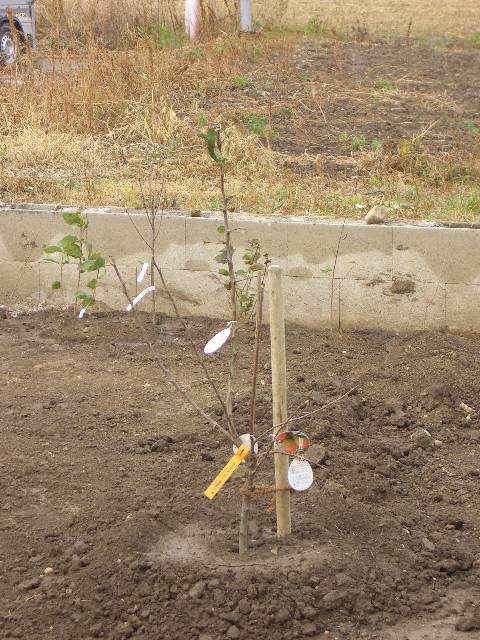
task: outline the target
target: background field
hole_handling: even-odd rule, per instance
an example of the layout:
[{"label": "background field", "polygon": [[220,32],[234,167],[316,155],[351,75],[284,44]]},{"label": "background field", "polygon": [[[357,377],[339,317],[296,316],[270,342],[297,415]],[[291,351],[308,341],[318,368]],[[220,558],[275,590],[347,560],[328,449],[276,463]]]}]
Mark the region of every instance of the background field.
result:
[{"label": "background field", "polygon": [[[411,30],[413,36],[461,36],[480,30],[480,4],[475,0],[453,0],[446,2],[435,0],[364,0],[360,2],[321,0],[269,0],[253,1],[254,18],[264,24],[305,25],[311,17],[316,17],[338,28],[345,28],[357,24],[377,34],[404,35],[411,20]],[[89,23],[93,17],[103,23],[112,22],[142,20],[150,17],[181,20],[183,2],[175,0],[49,0],[38,0],[38,7],[42,16],[48,17],[62,13],[74,22],[81,21]],[[230,0],[202,0],[206,12],[213,11],[219,15],[235,13],[237,3]]]},{"label": "background field", "polygon": [[131,206],[142,206],[138,182],[148,180],[156,190],[164,182],[169,206],[196,209],[217,209],[220,203],[215,166],[206,155],[197,134],[211,124],[221,124],[228,161],[227,181],[233,209],[255,212],[358,217],[372,204],[388,204],[392,217],[474,220],[480,215],[479,156],[480,7],[470,1],[446,3],[365,2],[361,4],[305,2],[254,3],[259,26],[256,35],[238,37],[234,3],[204,4],[204,27],[199,43],[185,42],[178,5],[167,1],[61,2],[51,0],[39,3],[39,48],[15,67],[3,70],[0,85],[0,130],[4,136],[0,152],[0,187],[3,199]]}]

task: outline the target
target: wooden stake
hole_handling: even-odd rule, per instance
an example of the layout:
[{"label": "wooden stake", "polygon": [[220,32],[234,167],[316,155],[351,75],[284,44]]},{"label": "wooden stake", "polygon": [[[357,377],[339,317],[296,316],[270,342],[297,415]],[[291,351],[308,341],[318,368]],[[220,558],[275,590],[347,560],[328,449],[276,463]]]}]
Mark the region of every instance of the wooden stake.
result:
[{"label": "wooden stake", "polygon": [[[285,430],[285,425],[278,429],[278,425],[285,424],[287,420],[287,395],[284,305],[280,267],[271,265],[268,270],[268,281],[270,312],[272,384],[273,418],[274,435]],[[276,496],[277,531],[277,538],[285,537],[291,533],[290,493],[288,478],[289,457],[281,453],[274,453]]]}]

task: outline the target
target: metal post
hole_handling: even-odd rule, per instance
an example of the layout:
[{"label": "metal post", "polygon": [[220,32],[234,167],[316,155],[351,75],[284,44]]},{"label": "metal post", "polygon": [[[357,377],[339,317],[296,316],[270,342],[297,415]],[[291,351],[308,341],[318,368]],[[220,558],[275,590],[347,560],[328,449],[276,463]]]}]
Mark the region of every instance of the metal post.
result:
[{"label": "metal post", "polygon": [[240,32],[253,32],[252,19],[252,15],[251,0],[240,0]]},{"label": "metal post", "polygon": [[201,15],[200,4],[200,0],[185,0],[185,29],[186,33],[191,40],[195,40],[198,36],[200,31],[200,21]]}]

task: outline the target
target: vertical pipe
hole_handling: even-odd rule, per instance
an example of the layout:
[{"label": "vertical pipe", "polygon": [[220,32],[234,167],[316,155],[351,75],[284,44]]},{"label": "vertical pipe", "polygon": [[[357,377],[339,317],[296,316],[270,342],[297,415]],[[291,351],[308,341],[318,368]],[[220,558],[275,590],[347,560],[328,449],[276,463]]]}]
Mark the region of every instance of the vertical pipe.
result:
[{"label": "vertical pipe", "polygon": [[252,15],[251,0],[240,0],[240,32],[253,32],[252,19]]},{"label": "vertical pipe", "polygon": [[[285,430],[285,423],[287,419],[287,394],[284,306],[282,287],[281,270],[279,266],[272,266],[268,270],[270,313],[272,384],[273,420],[274,435]],[[281,538],[291,533],[290,492],[288,480],[289,456],[277,451],[274,455],[276,498],[277,530],[277,537]]]},{"label": "vertical pipe", "polygon": [[200,0],[185,0],[185,29],[186,33],[191,40],[195,40],[198,36],[200,31],[200,20],[201,16],[200,5]]}]

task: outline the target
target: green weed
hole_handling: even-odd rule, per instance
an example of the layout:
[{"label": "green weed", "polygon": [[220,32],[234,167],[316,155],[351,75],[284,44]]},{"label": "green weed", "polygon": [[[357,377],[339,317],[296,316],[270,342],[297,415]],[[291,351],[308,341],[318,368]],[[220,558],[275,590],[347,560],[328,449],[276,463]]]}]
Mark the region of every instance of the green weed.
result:
[{"label": "green weed", "polygon": [[477,31],[470,34],[465,38],[465,43],[470,46],[476,47],[480,47],[480,32]]},{"label": "green weed", "polygon": [[250,80],[247,76],[241,75],[237,75],[232,79],[232,83],[234,87],[243,89],[250,85]]},{"label": "green weed", "polygon": [[396,84],[392,81],[387,79],[380,79],[375,82],[375,88],[386,92],[390,91],[394,91],[398,89],[397,88]]},{"label": "green weed", "polygon": [[260,114],[248,114],[243,117],[243,121],[249,131],[267,140],[271,140],[273,133],[268,125],[268,121],[267,117]]}]

